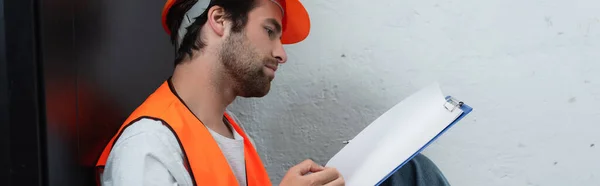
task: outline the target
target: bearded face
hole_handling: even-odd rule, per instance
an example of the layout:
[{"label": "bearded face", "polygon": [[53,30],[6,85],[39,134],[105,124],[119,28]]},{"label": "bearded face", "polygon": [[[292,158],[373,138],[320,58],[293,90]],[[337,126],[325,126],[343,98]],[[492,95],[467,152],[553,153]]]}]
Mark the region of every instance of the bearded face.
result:
[{"label": "bearded face", "polygon": [[243,97],[263,97],[269,92],[271,83],[273,76],[267,74],[265,65],[269,64],[277,66],[278,62],[275,58],[267,57],[270,55],[261,54],[249,41],[244,31],[239,32],[232,32],[230,36],[226,38],[221,48],[219,55],[220,60],[228,76],[233,80],[235,88],[239,95]]}]

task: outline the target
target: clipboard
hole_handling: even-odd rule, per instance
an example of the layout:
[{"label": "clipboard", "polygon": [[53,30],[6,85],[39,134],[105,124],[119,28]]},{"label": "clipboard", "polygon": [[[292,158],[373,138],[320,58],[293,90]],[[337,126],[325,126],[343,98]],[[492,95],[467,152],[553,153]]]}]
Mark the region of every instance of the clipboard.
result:
[{"label": "clipboard", "polygon": [[458,109],[462,110],[462,114],[461,114],[450,124],[439,133],[427,143],[397,167],[387,175],[379,181],[376,185],[380,185],[384,182],[391,176],[395,173],[407,163],[413,159],[414,157],[420,153],[434,141],[440,136],[444,133],[450,128],[471,112],[474,109],[463,102],[451,96],[448,96],[444,99],[446,99],[446,103],[444,105],[445,109],[449,111],[449,112],[453,112],[457,109]]},{"label": "clipboard", "polygon": [[452,96],[443,95],[438,83],[434,83],[409,96],[386,111],[351,139],[342,143],[347,144],[327,162],[326,166],[337,168],[346,180],[346,184],[350,186],[373,185],[380,185],[423,150],[471,112],[473,108]]}]

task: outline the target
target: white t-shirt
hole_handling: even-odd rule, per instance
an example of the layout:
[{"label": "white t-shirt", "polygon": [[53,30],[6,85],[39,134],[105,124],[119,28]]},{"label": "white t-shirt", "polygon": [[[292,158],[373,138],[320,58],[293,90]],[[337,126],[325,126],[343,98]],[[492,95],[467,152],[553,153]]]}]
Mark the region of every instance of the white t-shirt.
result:
[{"label": "white t-shirt", "polygon": [[[153,186],[178,185],[182,186],[193,185],[192,179],[184,165],[184,157],[182,151],[176,138],[169,128],[163,125],[161,121],[149,119],[142,119],[128,126],[115,143],[107,160],[101,180],[102,185],[107,186]],[[234,139],[228,138],[208,129],[220,147],[236,177],[238,182],[241,186],[246,184],[244,153],[244,142],[242,137],[232,128],[234,135]]]}]

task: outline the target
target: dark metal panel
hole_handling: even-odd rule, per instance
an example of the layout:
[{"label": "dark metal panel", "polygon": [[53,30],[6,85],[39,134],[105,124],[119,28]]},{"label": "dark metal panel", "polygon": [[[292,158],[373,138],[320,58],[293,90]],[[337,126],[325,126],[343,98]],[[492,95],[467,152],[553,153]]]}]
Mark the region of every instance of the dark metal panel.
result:
[{"label": "dark metal panel", "polygon": [[77,65],[77,122],[79,134],[79,162],[84,170],[86,183],[90,182],[93,178],[93,167],[100,153],[108,141],[131,112],[171,74],[173,65],[172,48],[169,43],[168,37],[162,29],[161,20],[161,13],[165,0],[87,0],[76,1],[74,11],[74,47],[75,61]]},{"label": "dark metal panel", "polygon": [[77,160],[78,156],[77,103],[76,104],[77,96],[77,65],[74,60],[74,52],[76,52],[73,45],[75,35],[73,30],[74,8],[75,0],[40,0],[40,11],[41,57],[43,62],[43,66],[45,90],[47,130],[45,142],[48,148],[46,157],[48,164],[47,168],[48,176],[48,181],[45,185],[55,186],[64,185],[80,185],[81,181],[81,176]]},{"label": "dark metal panel", "polygon": [[[33,0],[20,0],[11,2],[11,12],[7,10],[6,15],[13,14],[12,20],[7,19],[6,24],[12,27],[5,32],[12,37],[7,39],[8,61],[19,61],[19,63],[9,63],[8,67],[12,70],[8,75],[10,94],[10,137],[12,180],[19,180],[18,185],[94,185],[93,167],[103,147],[127,116],[156,88],[171,74],[173,65],[172,48],[161,26],[161,11],[165,0],[40,0],[38,7]],[[35,27],[37,23],[35,18],[39,18],[39,28]],[[35,35],[38,28],[40,35]],[[35,11],[39,6],[39,14]]]},{"label": "dark metal panel", "polygon": [[45,167],[45,146],[41,141],[45,135],[43,100],[42,95],[43,87],[41,83],[41,72],[39,66],[37,22],[36,0],[19,0],[17,1],[4,1],[4,5],[3,9],[5,24],[5,47],[8,87],[9,132],[10,152],[10,174],[9,185],[41,185],[46,182],[46,177],[43,171]]},{"label": "dark metal panel", "polygon": [[[8,101],[8,87],[6,59],[5,34],[5,26],[4,15],[3,11],[0,15],[0,170],[2,170],[0,173],[0,180],[6,180],[10,183],[10,162],[9,155],[10,151],[9,124]],[[4,10],[4,0],[0,0],[0,10]]]},{"label": "dark metal panel", "polygon": [[42,44],[46,90],[48,130],[47,136],[48,154],[49,185],[89,185],[94,183],[93,168],[98,157],[104,146],[132,110],[146,98],[172,72],[172,50],[167,36],[162,29],[160,20],[161,12],[165,0],[132,0],[128,1],[114,0],[41,0]]},{"label": "dark metal panel", "polygon": [[119,117],[125,117],[152,91],[156,88],[170,75],[173,65],[172,48],[161,24],[161,13],[165,0],[87,0],[78,2],[75,23],[77,59],[79,65],[79,85],[85,85],[98,91],[99,96],[115,101],[110,105],[111,109],[118,109]]}]

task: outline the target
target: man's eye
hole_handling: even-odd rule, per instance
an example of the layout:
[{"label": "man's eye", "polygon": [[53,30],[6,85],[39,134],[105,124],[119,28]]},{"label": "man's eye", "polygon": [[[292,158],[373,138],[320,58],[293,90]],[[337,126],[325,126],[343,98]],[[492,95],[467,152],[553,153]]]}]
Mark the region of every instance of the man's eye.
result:
[{"label": "man's eye", "polygon": [[268,27],[265,27],[265,29],[267,32],[269,36],[273,36],[274,35],[274,31]]}]

